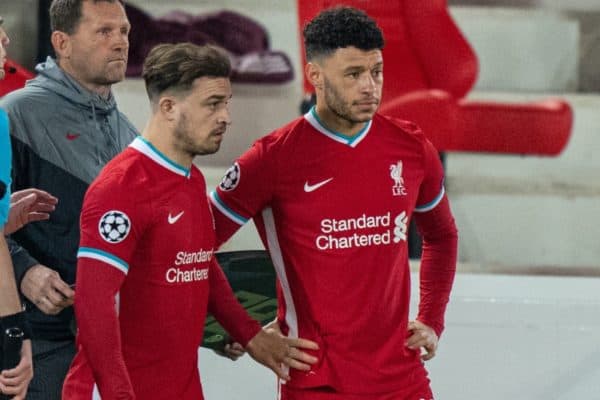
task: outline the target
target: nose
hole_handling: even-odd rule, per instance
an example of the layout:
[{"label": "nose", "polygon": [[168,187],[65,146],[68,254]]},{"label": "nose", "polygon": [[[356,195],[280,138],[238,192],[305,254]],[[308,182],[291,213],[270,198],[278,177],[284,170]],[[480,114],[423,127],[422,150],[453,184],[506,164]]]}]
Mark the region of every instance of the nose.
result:
[{"label": "nose", "polygon": [[128,49],[129,45],[129,40],[128,33],[123,32],[119,32],[117,35],[113,35],[115,36],[114,45],[113,45],[115,49],[119,51],[126,50]]},{"label": "nose", "polygon": [[231,122],[231,117],[228,104],[227,106],[223,107],[221,114],[219,115],[218,122],[223,124],[230,125],[232,121]]},{"label": "nose", "polygon": [[363,93],[368,93],[370,94],[374,92],[377,86],[374,78],[370,73],[366,73],[362,75],[361,84],[360,88]]},{"label": "nose", "polygon": [[129,46],[129,39],[127,34],[122,34],[121,36],[120,34],[120,39],[118,43],[120,48],[122,48],[127,49]]}]

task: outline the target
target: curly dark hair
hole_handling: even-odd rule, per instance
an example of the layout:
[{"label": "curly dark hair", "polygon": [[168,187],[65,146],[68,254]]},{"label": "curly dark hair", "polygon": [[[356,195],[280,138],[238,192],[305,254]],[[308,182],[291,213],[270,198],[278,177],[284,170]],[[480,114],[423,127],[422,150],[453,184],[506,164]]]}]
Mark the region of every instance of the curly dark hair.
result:
[{"label": "curly dark hair", "polygon": [[342,6],[324,10],[305,26],[303,31],[306,59],[310,61],[317,57],[328,56],[334,53],[337,49],[352,46],[362,50],[382,49],[384,45],[383,33],[374,20],[363,11],[355,8]]}]

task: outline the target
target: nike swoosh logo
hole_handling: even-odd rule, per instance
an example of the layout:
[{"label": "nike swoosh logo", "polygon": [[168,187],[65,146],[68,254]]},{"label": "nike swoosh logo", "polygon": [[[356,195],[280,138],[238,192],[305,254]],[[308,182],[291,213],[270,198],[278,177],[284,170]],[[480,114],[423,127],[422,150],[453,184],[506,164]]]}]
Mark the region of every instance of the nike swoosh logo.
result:
[{"label": "nike swoosh logo", "polygon": [[170,216],[172,215],[169,213],[168,218],[168,222],[169,224],[173,224],[177,222],[184,213],[184,211],[183,211],[178,214],[174,216]]},{"label": "nike swoosh logo", "polygon": [[304,187],[304,191],[308,193],[316,190],[328,183],[333,179],[333,178],[334,177],[330,178],[312,185],[308,185],[310,184],[307,182],[305,182]]}]

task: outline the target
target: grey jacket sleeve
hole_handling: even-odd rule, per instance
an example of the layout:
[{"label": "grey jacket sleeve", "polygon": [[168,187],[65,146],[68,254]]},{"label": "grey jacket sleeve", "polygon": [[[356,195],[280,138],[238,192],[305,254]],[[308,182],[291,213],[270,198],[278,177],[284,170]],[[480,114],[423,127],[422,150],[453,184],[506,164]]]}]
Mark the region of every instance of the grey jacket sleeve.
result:
[{"label": "grey jacket sleeve", "polygon": [[24,248],[19,245],[16,241],[9,237],[6,237],[14,269],[15,276],[17,287],[20,293],[20,288],[21,282],[24,276],[29,269],[35,265],[40,263],[36,259],[31,256]]}]

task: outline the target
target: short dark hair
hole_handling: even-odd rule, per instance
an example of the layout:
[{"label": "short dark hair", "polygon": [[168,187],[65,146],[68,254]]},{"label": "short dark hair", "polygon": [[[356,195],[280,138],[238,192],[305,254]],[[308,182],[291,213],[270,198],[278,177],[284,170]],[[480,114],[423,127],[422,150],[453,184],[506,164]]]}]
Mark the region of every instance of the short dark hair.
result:
[{"label": "short dark hair", "polygon": [[315,58],[332,55],[338,48],[353,47],[363,50],[384,49],[384,40],[382,32],[374,20],[361,10],[355,8],[342,6],[328,9],[323,11],[308,23],[305,26],[303,32],[306,58],[309,62]]},{"label": "short dark hair", "polygon": [[167,90],[180,91],[185,92],[190,90],[195,79],[203,77],[224,77],[229,78],[231,71],[231,64],[229,58],[224,51],[210,45],[199,46],[192,43],[179,43],[177,44],[160,44],[154,47],[147,56],[144,62],[142,76],[145,82],[148,96],[152,102],[161,94]]},{"label": "short dark hair", "polygon": [[76,31],[82,17],[82,6],[83,2],[88,1],[95,3],[101,2],[118,3],[123,4],[122,0],[53,0],[49,8],[51,30],[64,32],[70,35]]}]

